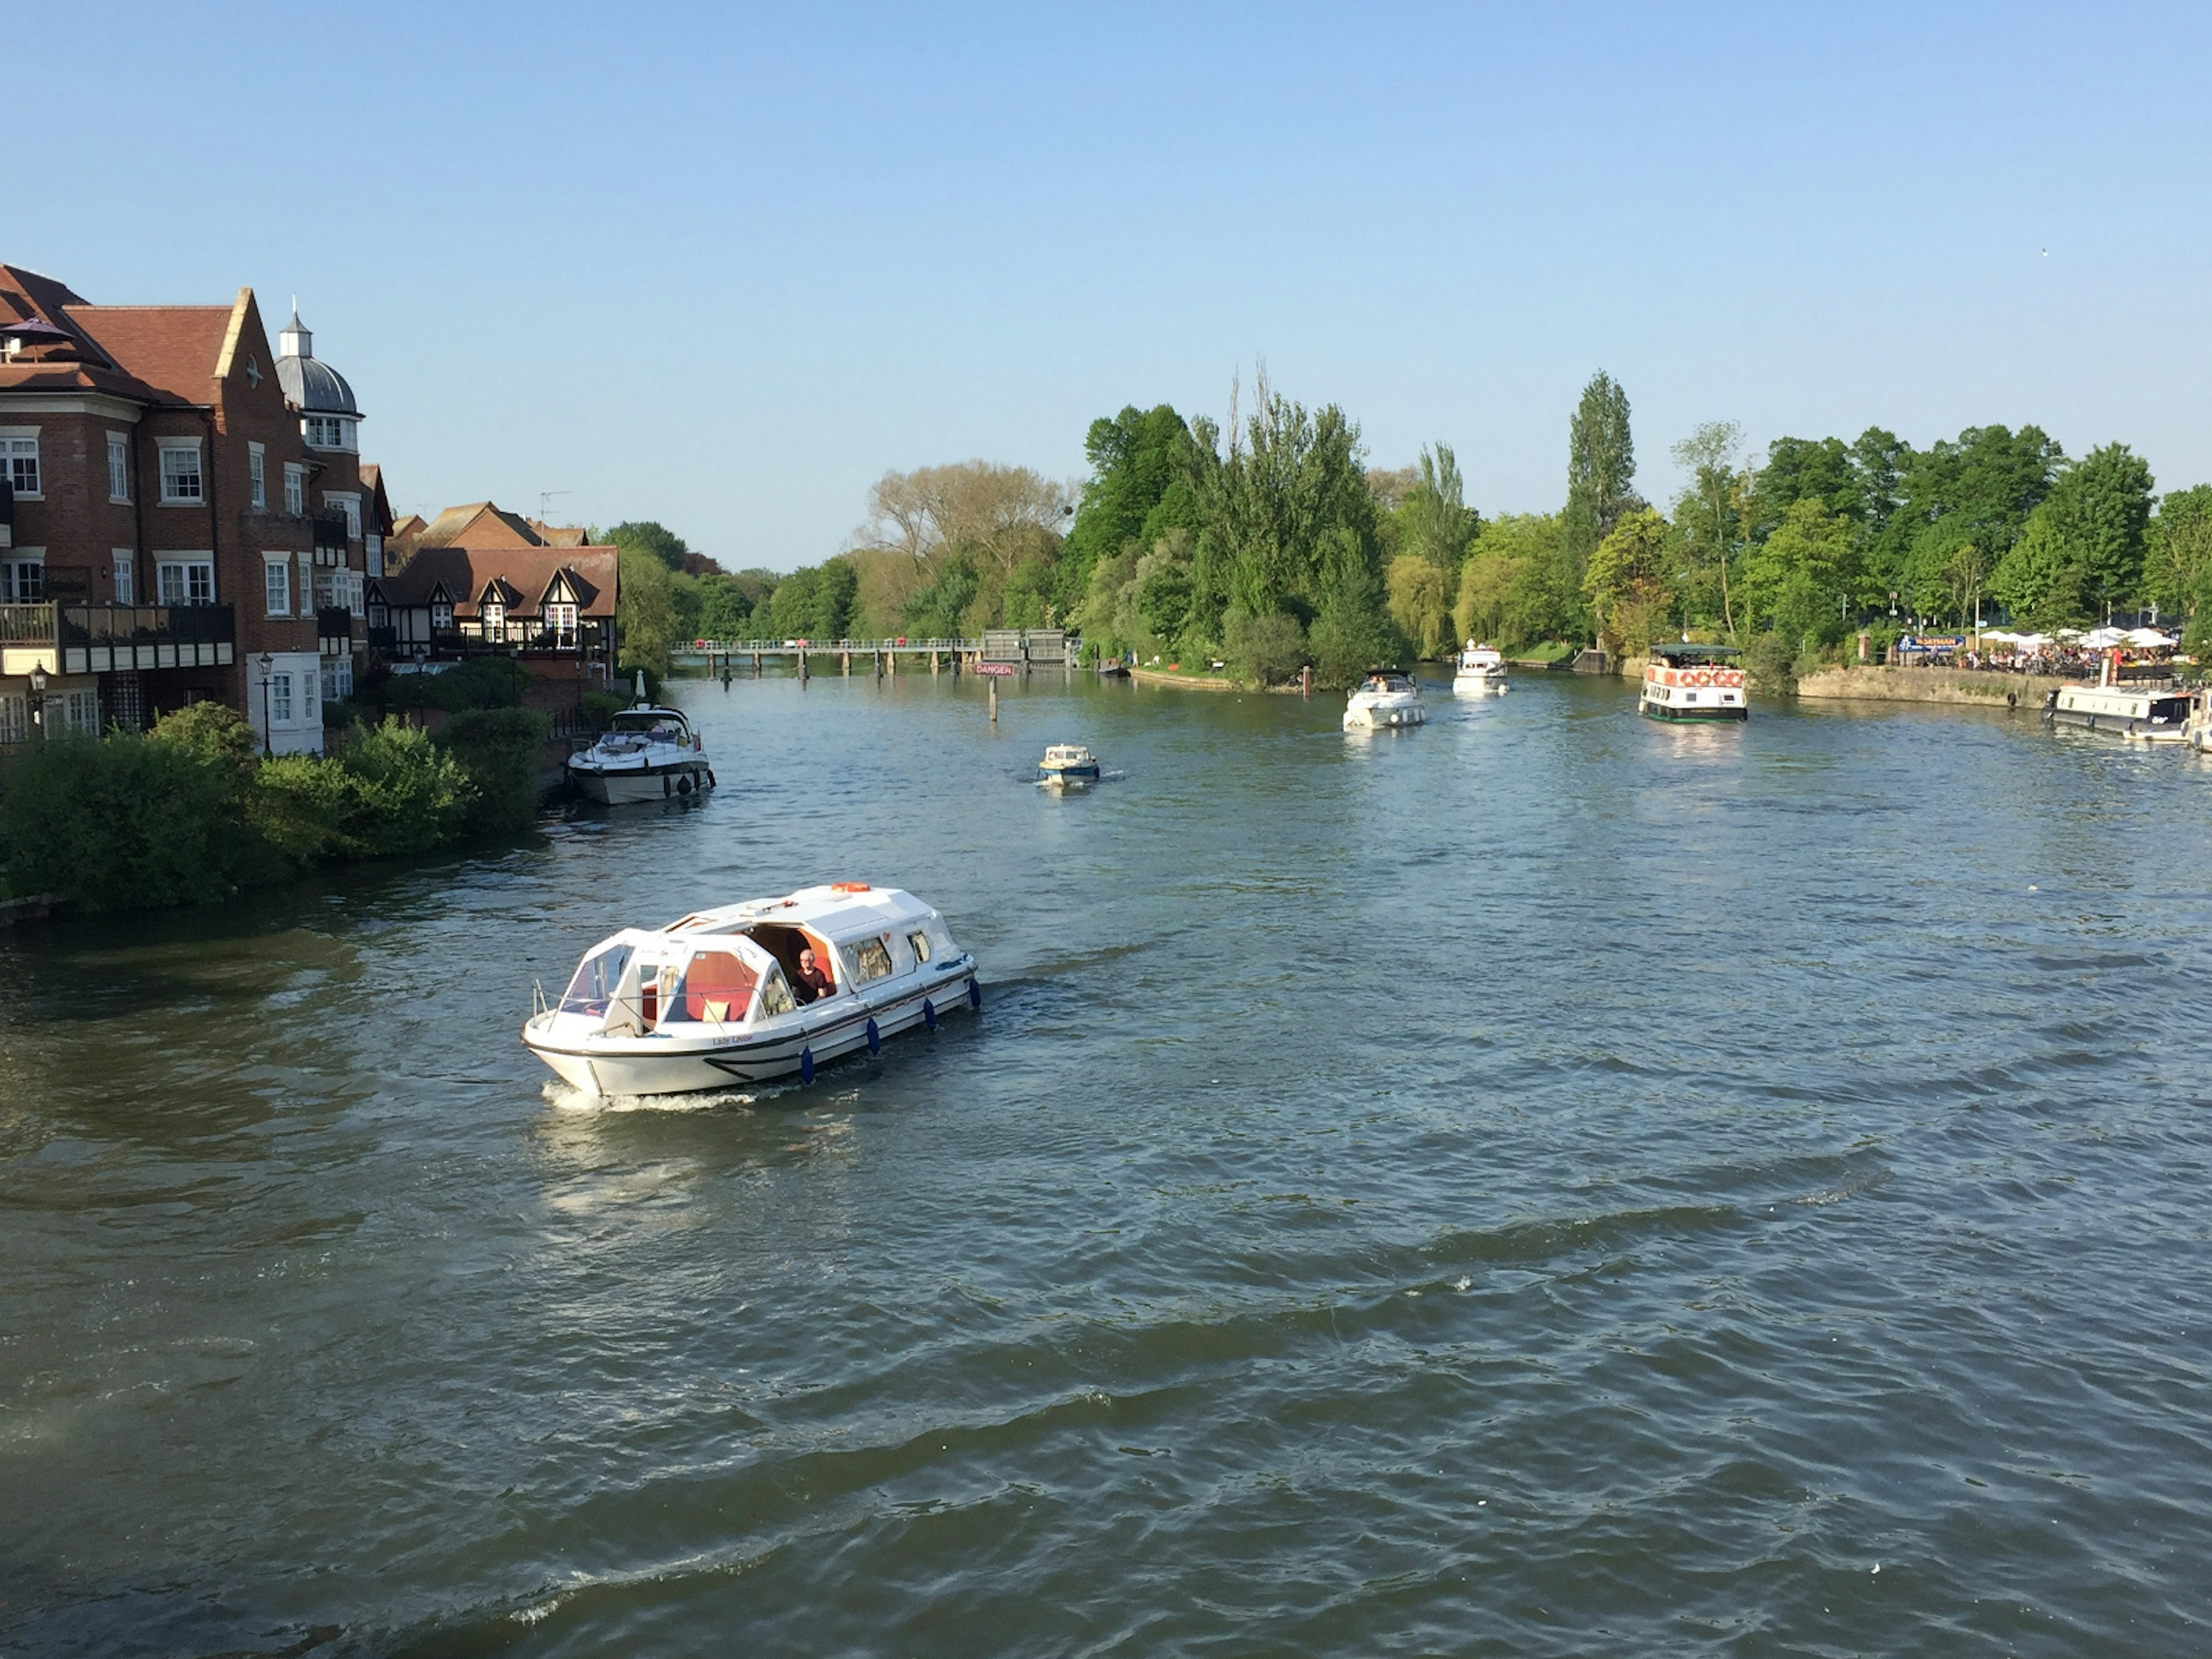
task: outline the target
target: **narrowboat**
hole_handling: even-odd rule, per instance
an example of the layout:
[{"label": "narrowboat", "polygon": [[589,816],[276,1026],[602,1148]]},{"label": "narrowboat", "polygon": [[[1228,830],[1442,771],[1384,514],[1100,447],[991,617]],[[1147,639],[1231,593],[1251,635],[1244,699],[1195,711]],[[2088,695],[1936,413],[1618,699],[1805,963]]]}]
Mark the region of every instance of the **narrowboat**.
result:
[{"label": "narrowboat", "polygon": [[974,957],[957,945],[938,911],[908,892],[842,882],[688,915],[662,927],[622,929],[586,951],[557,1003],[547,1004],[541,990],[521,1035],[523,1044],[574,1088],[593,1097],[648,1097],[732,1087],[794,1076],[811,1083],[818,1066],[921,1026],[933,1030],[943,1014],[981,1006]]},{"label": "narrowboat", "polygon": [[2058,688],[2045,696],[2045,720],[2054,725],[2073,725],[2146,742],[2197,742],[2191,735],[2191,698],[2160,670],[2138,679],[2123,679],[2117,650],[2106,655],[2095,685],[2069,684]]},{"label": "narrowboat", "polygon": [[1668,722],[1742,721],[1748,719],[1745,673],[1733,664],[1740,651],[1733,646],[1681,643],[1654,643],[1642,682],[1639,710],[1645,717]]}]

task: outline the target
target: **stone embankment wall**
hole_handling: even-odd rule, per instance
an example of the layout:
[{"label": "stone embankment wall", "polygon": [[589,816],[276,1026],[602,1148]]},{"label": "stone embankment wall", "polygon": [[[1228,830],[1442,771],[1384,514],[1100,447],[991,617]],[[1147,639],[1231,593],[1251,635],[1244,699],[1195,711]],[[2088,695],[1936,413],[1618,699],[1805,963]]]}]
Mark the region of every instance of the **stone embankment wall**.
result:
[{"label": "stone embankment wall", "polygon": [[1796,692],[1801,698],[1876,700],[2041,708],[2045,693],[2060,683],[2053,678],[2021,674],[1921,667],[1845,666],[1823,670],[1797,681]]}]

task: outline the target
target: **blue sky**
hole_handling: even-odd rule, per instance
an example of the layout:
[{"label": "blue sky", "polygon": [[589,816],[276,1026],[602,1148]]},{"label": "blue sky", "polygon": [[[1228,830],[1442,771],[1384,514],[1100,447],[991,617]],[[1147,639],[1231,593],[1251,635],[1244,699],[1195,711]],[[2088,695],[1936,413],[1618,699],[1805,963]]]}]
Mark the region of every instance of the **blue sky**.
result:
[{"label": "blue sky", "polygon": [[2206,8],[2119,6],[586,8],[108,6],[66,13],[0,3],[0,39],[52,47],[8,76],[9,178],[0,252],[103,302],[220,301],[250,283],[276,326],[291,295],[369,414],[363,437],[404,511],[481,497],[590,523],[654,516],[728,563],[787,568],[837,550],[883,471],[978,456],[1079,477],[1088,421],[1131,402],[1216,413],[1258,360],[1291,396],[1345,405],[1381,465],[1451,441],[1485,512],[1549,509],[1563,498],[1566,422],[1583,383],[1603,367],[1629,390],[1646,495],[1672,495],[1668,446],[1703,419],[1736,418],[1755,441],[1887,427],[1919,445],[1978,422],[2039,422],[2074,453],[2117,438],[2148,456],[2163,489],[2212,480]]}]

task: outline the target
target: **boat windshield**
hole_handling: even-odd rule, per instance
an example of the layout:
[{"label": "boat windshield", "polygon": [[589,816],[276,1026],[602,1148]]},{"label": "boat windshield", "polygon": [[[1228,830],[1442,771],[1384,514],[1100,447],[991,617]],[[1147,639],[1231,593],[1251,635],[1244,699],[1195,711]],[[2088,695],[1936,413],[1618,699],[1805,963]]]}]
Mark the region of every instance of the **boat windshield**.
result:
[{"label": "boat windshield", "polygon": [[618,943],[586,956],[580,964],[560,1003],[559,1012],[600,1016],[606,1013],[611,1000],[634,953],[632,945]]},{"label": "boat windshield", "polygon": [[688,728],[683,716],[668,709],[633,709],[617,712],[611,720],[611,732],[617,733],[650,733],[673,738],[682,736]]}]

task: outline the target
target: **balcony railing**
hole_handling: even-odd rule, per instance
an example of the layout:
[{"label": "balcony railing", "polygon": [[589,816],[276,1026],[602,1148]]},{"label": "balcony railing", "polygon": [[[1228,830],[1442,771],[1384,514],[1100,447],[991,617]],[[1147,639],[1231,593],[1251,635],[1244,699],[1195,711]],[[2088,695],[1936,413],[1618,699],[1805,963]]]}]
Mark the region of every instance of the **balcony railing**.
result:
[{"label": "balcony railing", "polygon": [[349,606],[319,606],[316,611],[318,638],[350,639],[352,631],[352,613]]},{"label": "balcony railing", "polygon": [[313,521],[313,545],[317,550],[334,550],[343,554],[347,546],[349,535],[349,521],[343,515],[315,517]]},{"label": "balcony railing", "polygon": [[487,639],[476,631],[436,630],[428,642],[398,640],[395,629],[370,629],[370,641],[398,659],[411,657],[421,645],[431,659],[498,655],[588,657],[603,653],[606,641],[605,623],[586,620],[564,635],[550,628],[526,629],[518,624],[510,624],[505,638]]},{"label": "balcony railing", "polygon": [[178,667],[228,665],[234,659],[234,611],[229,605],[139,606],[63,604],[0,605],[0,645],[48,648],[57,653],[56,671],[66,674]]}]

